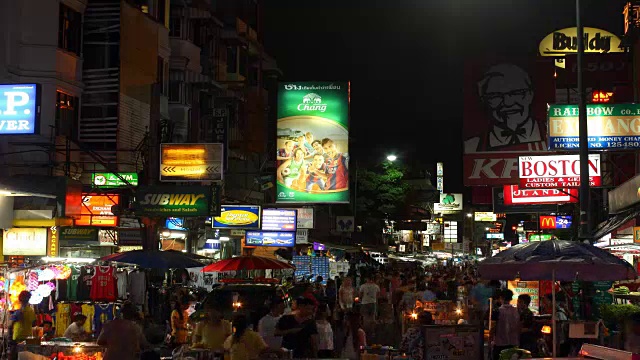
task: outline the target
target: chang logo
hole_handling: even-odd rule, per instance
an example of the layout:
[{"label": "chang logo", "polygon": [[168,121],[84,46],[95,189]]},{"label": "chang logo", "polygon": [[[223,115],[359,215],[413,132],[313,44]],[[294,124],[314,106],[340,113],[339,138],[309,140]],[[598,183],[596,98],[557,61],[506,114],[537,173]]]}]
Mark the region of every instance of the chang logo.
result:
[{"label": "chang logo", "polygon": [[309,93],[303,97],[303,102],[297,106],[298,111],[316,111],[325,112],[327,105],[322,103],[322,99],[321,96],[315,93]]}]

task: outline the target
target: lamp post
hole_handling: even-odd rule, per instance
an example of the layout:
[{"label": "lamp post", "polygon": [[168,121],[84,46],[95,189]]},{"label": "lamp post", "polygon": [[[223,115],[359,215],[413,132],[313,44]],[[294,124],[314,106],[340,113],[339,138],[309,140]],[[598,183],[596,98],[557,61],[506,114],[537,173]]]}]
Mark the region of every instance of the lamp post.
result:
[{"label": "lamp post", "polygon": [[[590,216],[590,195],[589,172],[588,157],[589,159],[588,140],[588,129],[587,122],[586,103],[583,80],[584,36],[584,29],[582,24],[580,0],[576,0],[577,46],[577,82],[579,97],[578,112],[579,110],[579,145],[580,177],[579,198],[580,207],[579,222],[580,220],[579,237],[580,240],[586,240],[590,238],[591,231]],[[555,345],[553,351],[555,357]]]}]

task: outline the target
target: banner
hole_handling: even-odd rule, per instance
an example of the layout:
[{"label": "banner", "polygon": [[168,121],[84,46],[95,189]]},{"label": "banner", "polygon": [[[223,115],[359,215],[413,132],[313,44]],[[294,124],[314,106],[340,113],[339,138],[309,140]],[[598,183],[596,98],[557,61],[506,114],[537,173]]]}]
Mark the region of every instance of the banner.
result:
[{"label": "banner", "polygon": [[217,143],[210,143],[206,144],[161,144],[160,181],[167,182],[191,182],[214,181],[221,181],[223,177],[223,165],[224,151],[223,144]]},{"label": "banner", "polygon": [[464,77],[463,135],[464,143],[464,185],[469,186],[505,185],[517,183],[517,156],[534,152],[540,153],[547,150],[546,106],[555,99],[554,69],[553,62],[545,58],[529,61],[498,61],[475,62],[466,65]]},{"label": "banner", "polygon": [[574,203],[578,203],[578,189],[571,188],[559,189],[522,189],[515,185],[505,185],[503,189],[504,197],[504,205],[520,205],[543,204]]},{"label": "banner", "polygon": [[348,83],[318,82],[279,83],[278,99],[277,142],[276,203],[349,203],[349,158],[348,154],[349,120],[349,87]]},{"label": "banner", "polygon": [[[640,149],[640,104],[587,104],[588,136],[588,148],[597,150],[620,149]],[[549,129],[549,150],[579,150],[579,113],[577,105],[550,105],[548,113]]]},{"label": "banner", "polygon": [[[519,157],[519,175],[521,188],[575,188],[580,186],[580,163],[578,155],[548,155],[546,156],[523,156]],[[600,154],[589,154],[589,176],[590,186],[594,187],[601,186],[601,167]]]},{"label": "banner", "polygon": [[40,104],[40,86],[37,84],[0,84],[0,135],[15,134],[35,134],[39,133]]},{"label": "banner", "polygon": [[206,216],[210,215],[210,210],[211,188],[207,186],[199,186],[195,185],[183,186],[158,185],[158,186],[139,187],[136,193],[136,199],[134,206],[137,215],[165,217],[168,216],[183,217],[190,216]]}]

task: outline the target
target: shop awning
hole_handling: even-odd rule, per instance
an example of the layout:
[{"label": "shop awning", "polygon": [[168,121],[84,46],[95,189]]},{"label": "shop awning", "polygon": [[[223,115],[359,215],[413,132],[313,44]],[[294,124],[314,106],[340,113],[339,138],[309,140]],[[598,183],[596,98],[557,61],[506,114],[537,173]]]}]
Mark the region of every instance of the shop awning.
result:
[{"label": "shop awning", "polygon": [[640,216],[640,206],[636,206],[615,215],[611,217],[607,220],[601,223],[596,227],[592,233],[592,238],[595,240],[599,239],[608,234],[616,230],[621,226],[639,216]]}]

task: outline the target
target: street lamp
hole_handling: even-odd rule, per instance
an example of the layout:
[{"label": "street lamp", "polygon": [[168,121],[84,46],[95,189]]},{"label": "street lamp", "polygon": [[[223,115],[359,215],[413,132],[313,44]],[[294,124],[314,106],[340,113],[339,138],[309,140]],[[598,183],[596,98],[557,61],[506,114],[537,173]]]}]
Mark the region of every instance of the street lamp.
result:
[{"label": "street lamp", "polygon": [[397,160],[397,156],[392,154],[390,156],[389,154],[386,158],[388,161],[393,162],[396,160]]}]

